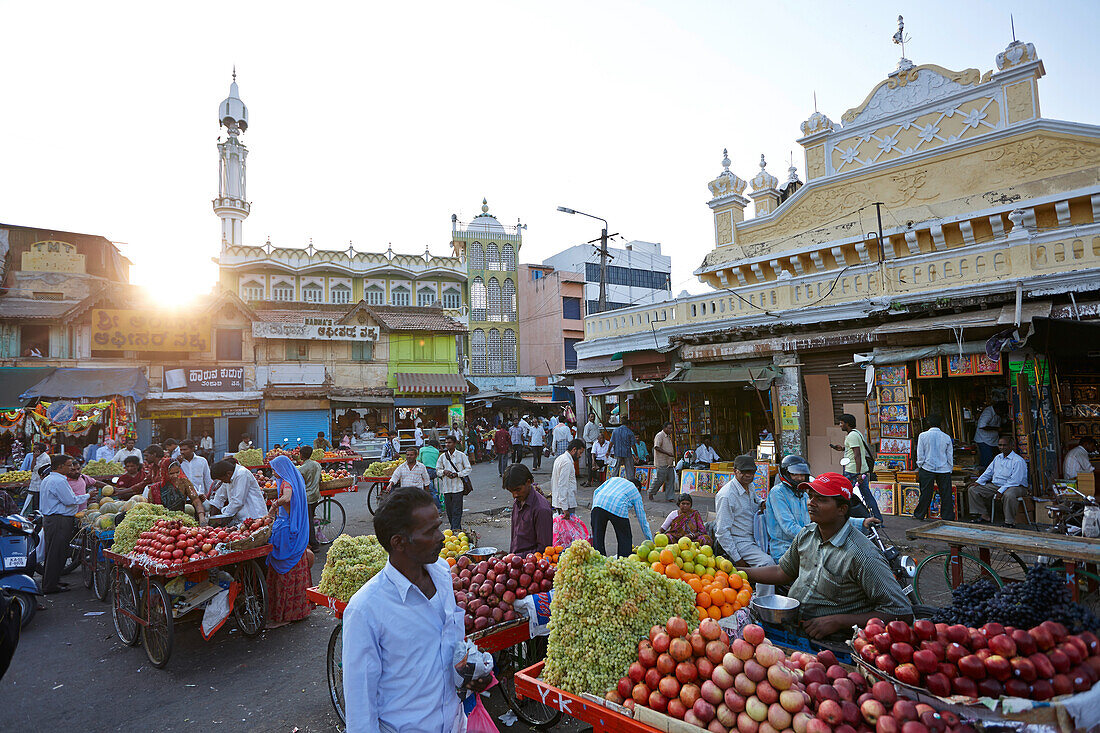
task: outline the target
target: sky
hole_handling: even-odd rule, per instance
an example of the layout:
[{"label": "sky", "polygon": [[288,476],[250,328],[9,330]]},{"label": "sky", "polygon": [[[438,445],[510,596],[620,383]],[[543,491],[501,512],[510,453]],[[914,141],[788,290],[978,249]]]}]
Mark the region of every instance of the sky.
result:
[{"label": "sky", "polygon": [[248,195],[253,211],[244,224],[244,243],[345,249],[350,241],[359,250],[449,254],[451,213],[466,221],[478,213],[483,196],[503,224],[526,223],[521,262],[538,262],[566,247],[599,237],[599,222],[555,211],[559,204],[603,217],[624,238],[660,242],[673,259],[673,292],[706,290],[691,273],[714,244],[707,185],[721,170],[722,149],[729,148],[733,172],[749,181],[765,153],[770,173],[785,181],[790,153],[804,179],[799,126],[817,107],[836,121],[894,69],[901,51],[891,40],[899,12],[905,16],[908,59],[954,69],[994,69],[996,55],[1011,41],[1010,12],[1019,39],[1034,43],[1048,73],[1039,88],[1043,116],[1097,124],[1100,2],[971,2],[626,2],[355,2],[21,3],[0,1],[0,99],[0,222],[104,235],[134,262],[131,278],[168,304],[209,291],[215,281],[221,228],[210,204],[217,193],[217,109],[237,68],[241,96],[249,109]]}]

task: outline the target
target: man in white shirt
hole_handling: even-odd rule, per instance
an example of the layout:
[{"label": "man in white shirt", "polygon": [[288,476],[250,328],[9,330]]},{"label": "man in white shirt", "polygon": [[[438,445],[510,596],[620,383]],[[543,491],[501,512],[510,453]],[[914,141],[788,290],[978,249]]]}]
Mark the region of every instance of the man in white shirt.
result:
[{"label": "man in white shirt", "polygon": [[546,435],[545,429],[543,424],[537,417],[530,426],[527,437],[528,444],[531,449],[532,459],[531,471],[535,471],[540,469],[545,445]]},{"label": "man in white shirt", "polygon": [[237,522],[247,519],[262,518],[268,514],[267,506],[257,480],[250,470],[233,462],[224,460],[216,463],[211,470],[212,479],[221,482],[209,504],[212,509],[217,509],[218,513],[232,515]]},{"label": "man in white shirt", "polygon": [[200,441],[199,446],[200,450],[207,454],[212,454],[214,448],[214,444],[212,436],[208,432],[204,432]]},{"label": "man in white shirt", "polygon": [[365,420],[356,412],[356,416],[352,423],[352,430],[355,436],[361,436],[366,431],[367,425]]},{"label": "man in white shirt", "polygon": [[1019,503],[1018,499],[1027,494],[1028,478],[1028,470],[1026,461],[1014,451],[1015,441],[1012,436],[1000,436],[998,443],[1001,453],[996,456],[976,482],[969,487],[968,494],[972,520],[976,510],[980,516],[979,522],[987,523],[991,521],[993,499],[998,496],[1002,502],[1005,527],[1015,527],[1014,522]]},{"label": "man in white shirt", "polygon": [[720,462],[720,458],[717,452],[709,445],[712,441],[710,436],[704,436],[700,445],[695,451],[695,456],[697,461],[708,463]]},{"label": "man in white shirt", "polygon": [[242,451],[247,450],[252,448],[252,442],[248,435],[243,435],[238,445],[238,451]]},{"label": "man in white shirt", "polygon": [[951,474],[953,466],[953,440],[940,429],[942,418],[937,414],[930,414],[926,419],[928,429],[918,435],[916,463],[918,468],[918,479],[920,486],[920,497],[914,513],[915,520],[925,521],[931,506],[933,486],[937,487],[941,502],[941,518],[947,521],[955,521],[954,504],[951,488]]},{"label": "man in white shirt", "polygon": [[464,685],[454,658],[464,659],[464,612],[455,604],[450,567],[438,556],[444,542],[440,519],[430,495],[418,489],[402,488],[395,491],[374,516],[375,535],[389,556],[385,567],[353,595],[343,615],[343,677],[347,733],[414,731],[426,733],[453,733],[467,730],[458,687],[465,687],[478,694],[492,679],[487,675]]},{"label": "man in white shirt", "polygon": [[97,449],[95,460],[112,461],[116,453],[116,449],[114,441],[110,439],[106,439],[100,448]]},{"label": "man in white shirt", "polygon": [[776,564],[770,555],[756,543],[754,536],[754,517],[762,507],[752,488],[758,467],[750,455],[741,455],[734,458],[734,478],[722,487],[716,495],[716,538],[727,558],[734,560],[736,564],[760,567]]},{"label": "man in white shirt", "polygon": [[127,436],[124,440],[124,447],[118,450],[114,455],[112,461],[122,464],[126,457],[133,456],[141,459],[142,455],[141,451],[135,448],[135,441],[133,437]]},{"label": "man in white shirt", "polygon": [[206,459],[196,454],[194,448],[194,442],[190,439],[185,439],[180,444],[180,463],[181,469],[201,496],[209,495],[212,482],[209,465]]},{"label": "man in white shirt", "polygon": [[391,476],[391,480],[388,485],[387,490],[403,487],[408,488],[420,488],[427,491],[431,480],[425,465],[418,461],[418,449],[411,447],[405,450],[406,462],[397,467]]},{"label": "man in white shirt", "polygon": [[577,502],[576,496],[577,488],[576,466],[575,461],[583,454],[585,449],[583,441],[575,439],[568,443],[566,451],[556,458],[552,468],[551,483],[551,504],[555,511],[568,517],[575,513]]},{"label": "man in white shirt", "polygon": [[60,581],[65,561],[71,551],[69,545],[75,526],[75,516],[83,502],[94,498],[95,493],[77,496],[68,481],[80,477],[80,471],[71,456],[59,454],[51,457],[52,472],[43,478],[41,485],[41,508],[45,538],[45,557],[42,587],[43,594],[52,594],[68,591],[68,584]]},{"label": "man in white shirt", "polygon": [[463,510],[463,500],[465,493],[465,486],[462,479],[470,476],[472,468],[467,455],[459,449],[457,439],[449,434],[444,441],[444,451],[440,453],[437,462],[437,481],[451,530],[456,534],[461,531],[461,521]]},{"label": "man in white shirt", "polygon": [[1077,446],[1067,452],[1064,462],[1064,468],[1063,475],[1065,480],[1075,480],[1080,473],[1093,473],[1095,468],[1091,465],[1089,454],[1096,451],[1096,441],[1090,436],[1081,437]]},{"label": "man in white shirt", "polygon": [[552,430],[552,451],[555,456],[559,456],[566,452],[569,443],[572,439],[572,434],[568,424],[564,421],[559,421]]},{"label": "man in white shirt", "polygon": [[979,466],[983,469],[987,467],[996,455],[1001,428],[1007,420],[1008,410],[1007,403],[999,401],[985,408],[979,417],[976,428],[974,440],[979,452]]},{"label": "man in white shirt", "polygon": [[425,440],[424,431],[420,423],[417,423],[414,430],[414,434],[415,444],[417,448],[423,447]]}]

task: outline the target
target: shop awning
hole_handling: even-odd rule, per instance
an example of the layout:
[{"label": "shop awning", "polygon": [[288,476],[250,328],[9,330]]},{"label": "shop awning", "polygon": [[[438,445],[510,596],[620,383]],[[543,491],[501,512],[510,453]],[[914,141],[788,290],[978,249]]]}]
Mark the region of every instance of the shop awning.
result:
[{"label": "shop awning", "polygon": [[759,390],[768,389],[780,373],[772,364],[759,367],[708,364],[708,365],[679,365],[662,382],[686,385],[722,385],[734,383],[748,383]]},{"label": "shop awning", "polygon": [[551,394],[551,402],[574,402],[574,393],[572,389],[567,387],[553,386]]},{"label": "shop awning", "polygon": [[119,395],[132,397],[137,402],[145,398],[148,391],[148,384],[142,368],[59,368],[50,375],[25,391],[20,396],[21,401],[39,398],[69,399],[109,397]]},{"label": "shop awning", "polygon": [[1048,355],[1093,358],[1100,357],[1100,321],[1084,321],[1056,318],[1037,318],[1032,321],[1033,332],[1027,343],[1037,350]]},{"label": "shop awning", "polygon": [[408,394],[465,394],[468,390],[466,381],[461,374],[432,374],[410,373],[398,373],[395,375],[397,382],[397,392]]},{"label": "shop awning", "polygon": [[[961,313],[949,313],[932,317],[893,322],[880,325],[873,329],[872,333],[877,334],[925,333],[937,330],[964,330],[968,327],[973,328],[1009,327],[1015,324],[1015,305],[1003,305],[1000,309],[995,309]],[[1020,324],[1030,323],[1032,319],[1049,315],[1052,305],[1050,301],[1034,301],[1021,304]]]},{"label": "shop awning", "polygon": [[857,355],[857,363],[868,363],[876,366],[904,364],[911,361],[938,356],[981,354],[986,353],[986,341],[968,341],[961,344],[956,343],[922,346],[892,348],[888,347],[876,347],[870,357],[865,361]]},{"label": "shop awning", "polygon": [[626,380],[611,390],[606,394],[631,394],[649,390],[653,388],[653,385],[630,378]]},{"label": "shop awning", "polygon": [[21,399],[21,394],[29,388],[50,376],[57,369],[53,367],[6,367],[0,369],[0,410],[11,410],[23,407],[25,400]]}]

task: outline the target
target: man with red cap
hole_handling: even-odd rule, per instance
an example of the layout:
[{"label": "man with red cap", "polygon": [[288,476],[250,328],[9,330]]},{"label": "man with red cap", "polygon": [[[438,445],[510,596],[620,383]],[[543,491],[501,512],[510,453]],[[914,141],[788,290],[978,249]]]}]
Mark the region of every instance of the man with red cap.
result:
[{"label": "man with red cap", "polygon": [[791,585],[790,595],[801,602],[800,613],[805,633],[812,638],[849,637],[852,625],[863,625],[871,618],[913,620],[912,607],[893,574],[885,558],[869,539],[847,521],[852,494],[852,483],[840,474],[826,473],[798,487],[809,491],[808,511],[811,523],[796,535],[791,545],[775,567],[743,568],[752,582],[776,585]]}]

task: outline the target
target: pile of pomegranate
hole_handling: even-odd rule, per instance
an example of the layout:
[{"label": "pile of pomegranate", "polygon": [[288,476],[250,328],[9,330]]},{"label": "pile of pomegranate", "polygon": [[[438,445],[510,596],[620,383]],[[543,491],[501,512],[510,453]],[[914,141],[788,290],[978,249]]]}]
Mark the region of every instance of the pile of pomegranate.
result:
[{"label": "pile of pomegranate", "polygon": [[465,633],[483,630],[497,623],[513,620],[518,617],[513,607],[514,602],[530,594],[549,591],[552,587],[555,570],[546,558],[536,559],[533,553],[526,556],[511,554],[475,563],[466,555],[459,556],[451,569],[453,580],[453,589],[457,605],[465,611]]},{"label": "pile of pomegranate", "polygon": [[1046,621],[1028,630],[988,623],[979,628],[917,620],[912,626],[899,620],[884,624],[880,619],[871,619],[856,635],[852,645],[864,661],[907,685],[924,688],[935,695],[943,697],[954,695],[997,698],[1005,696],[1042,700],[1089,690],[1100,678],[1100,641],[1091,631],[1071,636],[1061,623]]},{"label": "pile of pomegranate", "polygon": [[180,520],[159,519],[147,530],[139,535],[131,555],[139,555],[151,558],[159,564],[166,565],[180,564],[218,555],[216,547],[219,543],[226,543],[245,538],[272,521],[270,517],[246,520],[239,528],[194,527],[184,526]]},{"label": "pile of pomegranate", "polygon": [[702,619],[697,630],[690,632],[686,620],[673,616],[665,626],[654,626],[648,638],[639,642],[638,660],[630,666],[627,674],[606,697],[629,708],[642,705],[714,733],[782,733],[857,733],[864,730],[882,733],[974,732],[950,711],[938,712],[930,706],[898,698],[891,682],[880,681],[871,686],[862,674],[845,670],[830,650],[814,654],[795,652],[789,657],[766,639],[764,628],[751,624],[742,630],[743,638],[731,640],[714,619]]}]

